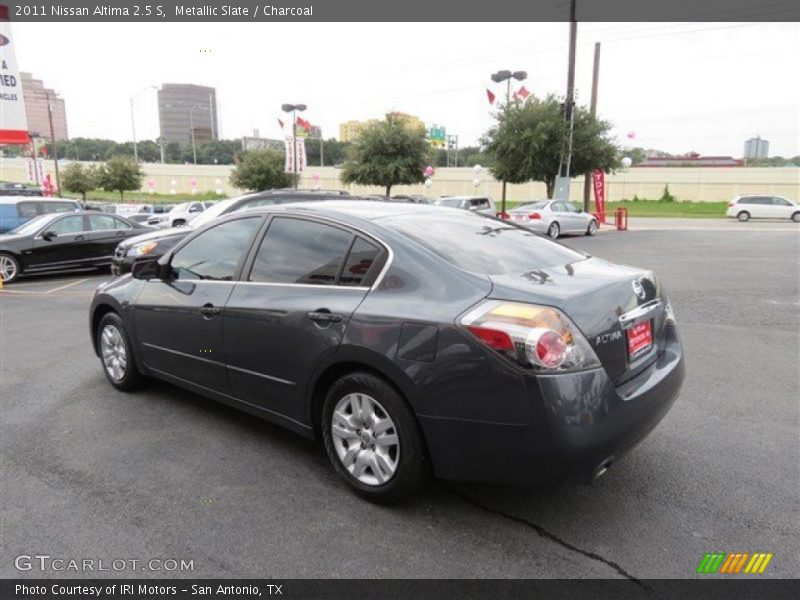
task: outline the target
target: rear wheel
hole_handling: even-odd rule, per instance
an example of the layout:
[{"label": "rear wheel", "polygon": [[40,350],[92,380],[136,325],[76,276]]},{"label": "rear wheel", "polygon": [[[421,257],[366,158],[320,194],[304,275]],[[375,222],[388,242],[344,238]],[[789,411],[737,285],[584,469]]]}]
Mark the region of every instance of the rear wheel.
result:
[{"label": "rear wheel", "polygon": [[590,236],[594,236],[597,232],[597,221],[593,219],[594,220],[591,220],[588,226],[586,233],[586,235]]},{"label": "rear wheel", "polygon": [[797,212],[792,215],[792,220],[795,222],[800,222],[800,212]]},{"label": "rear wheel", "polygon": [[553,221],[548,228],[548,236],[553,239],[557,239],[560,234],[560,227],[558,222]]},{"label": "rear wheel", "polygon": [[177,227],[184,226],[186,223],[187,222],[183,219],[176,219],[172,224],[173,227]]},{"label": "rear wheel", "polygon": [[746,211],[742,211],[738,213],[737,218],[740,222],[745,222],[749,220],[750,218],[750,214]]},{"label": "rear wheel", "polygon": [[425,472],[424,446],[422,437],[410,408],[397,391],[384,380],[369,373],[356,372],[345,376],[335,382],[328,391],[323,407],[322,424],[323,441],[328,455],[336,471],[354,491],[366,499],[378,503],[394,503],[410,497],[423,483]]},{"label": "rear wheel", "polygon": [[132,344],[126,330],[122,317],[111,311],[103,317],[97,329],[97,346],[107,379],[116,388],[125,391],[131,391],[140,386],[144,379],[136,365]]},{"label": "rear wheel", "polygon": [[20,266],[18,260],[12,255],[5,253],[0,253],[0,279],[5,283],[10,283],[16,280],[20,273]]}]

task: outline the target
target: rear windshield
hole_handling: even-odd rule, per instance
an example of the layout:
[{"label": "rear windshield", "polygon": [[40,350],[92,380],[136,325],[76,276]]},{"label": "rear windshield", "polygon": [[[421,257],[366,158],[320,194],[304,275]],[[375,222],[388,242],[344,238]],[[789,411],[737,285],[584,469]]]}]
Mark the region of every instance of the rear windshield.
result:
[{"label": "rear windshield", "polygon": [[515,210],[525,210],[538,209],[542,209],[546,207],[549,201],[537,201],[535,202],[531,202],[518,205]]},{"label": "rear windshield", "polygon": [[413,214],[380,219],[381,224],[400,233],[417,242],[458,267],[471,272],[488,275],[522,273],[532,270],[564,265],[585,259],[586,255],[566,248],[526,229],[483,216],[465,212],[461,214]]},{"label": "rear windshield", "polygon": [[436,204],[440,206],[451,207],[457,208],[462,207],[463,199],[457,198],[451,198],[447,199],[441,199],[436,201]]}]

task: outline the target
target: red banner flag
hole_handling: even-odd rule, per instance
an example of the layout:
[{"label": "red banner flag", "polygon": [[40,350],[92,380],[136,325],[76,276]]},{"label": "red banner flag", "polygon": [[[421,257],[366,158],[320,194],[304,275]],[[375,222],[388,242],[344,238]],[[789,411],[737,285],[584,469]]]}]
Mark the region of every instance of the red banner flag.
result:
[{"label": "red banner flag", "polygon": [[487,98],[490,104],[494,104],[496,97],[494,93],[490,90],[486,89]]},{"label": "red banner flag", "polygon": [[606,196],[605,175],[604,171],[597,169],[592,172],[592,179],[595,198],[595,206],[599,221],[604,223],[605,219],[605,204]]}]

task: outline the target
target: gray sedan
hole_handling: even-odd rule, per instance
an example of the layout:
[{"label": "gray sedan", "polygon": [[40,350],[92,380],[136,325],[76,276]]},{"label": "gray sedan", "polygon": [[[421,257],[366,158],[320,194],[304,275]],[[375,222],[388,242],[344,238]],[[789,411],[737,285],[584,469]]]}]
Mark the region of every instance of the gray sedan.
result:
[{"label": "gray sedan", "polygon": [[570,202],[558,200],[541,200],[522,204],[507,212],[508,219],[519,225],[543,233],[554,239],[558,238],[562,234],[584,234],[592,236],[597,232],[598,224],[595,216],[581,210]]}]

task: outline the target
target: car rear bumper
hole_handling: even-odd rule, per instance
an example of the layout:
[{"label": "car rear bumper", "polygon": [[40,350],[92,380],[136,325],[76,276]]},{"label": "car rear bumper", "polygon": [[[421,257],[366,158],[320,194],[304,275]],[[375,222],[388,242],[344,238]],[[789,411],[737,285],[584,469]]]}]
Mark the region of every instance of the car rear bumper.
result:
[{"label": "car rear bumper", "polygon": [[[527,377],[527,399],[531,404],[532,423],[495,423],[419,416],[436,475],[444,479],[517,484],[541,484],[591,481],[649,434],[666,414],[678,396],[685,374],[682,349],[674,326],[669,326],[666,348],[648,369],[616,388],[603,369],[549,376]],[[486,399],[494,405],[502,405],[503,398]]]}]

